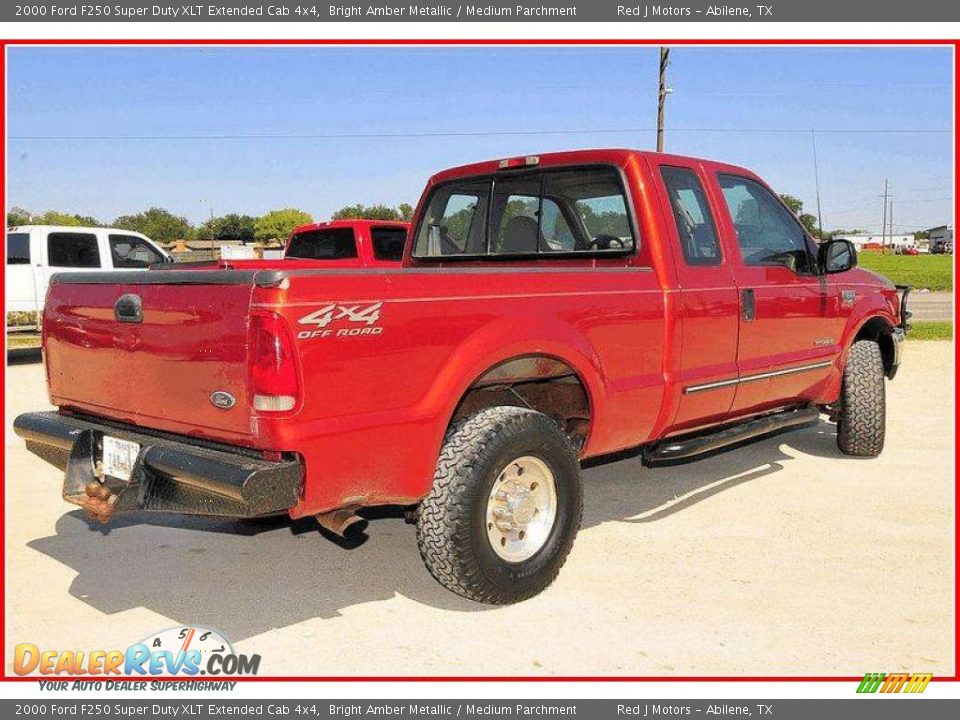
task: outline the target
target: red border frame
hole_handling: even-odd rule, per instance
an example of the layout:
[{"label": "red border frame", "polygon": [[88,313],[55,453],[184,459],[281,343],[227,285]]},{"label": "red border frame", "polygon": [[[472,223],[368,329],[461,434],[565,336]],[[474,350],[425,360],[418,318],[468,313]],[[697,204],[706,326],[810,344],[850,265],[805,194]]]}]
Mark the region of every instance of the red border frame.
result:
[{"label": "red border frame", "polygon": [[[714,46],[950,46],[954,51],[954,175],[960,162],[956,133],[960,119],[960,96],[957,92],[957,76],[960,69],[960,40],[938,39],[888,39],[884,40],[854,39],[767,40],[735,39],[571,39],[379,39],[369,38],[347,39],[135,39],[129,40],[107,39],[0,39],[0,102],[3,110],[0,114],[0,135],[5,139],[0,154],[6,168],[6,46],[36,45],[87,46],[140,45],[144,46],[275,45],[312,46],[471,46],[657,46],[661,45]],[[635,676],[349,676],[236,676],[228,680],[244,682],[615,682],[850,682],[862,680],[861,676],[689,676],[681,677]],[[960,555],[960,517],[956,505],[960,490],[956,467],[960,452],[955,444],[954,471],[955,492],[954,605],[954,674],[950,676],[935,676],[933,681],[960,682],[960,585],[957,581],[956,564]],[[6,605],[0,612],[0,658],[4,659],[0,673],[0,682],[36,682],[42,678],[35,676],[11,676],[6,674]],[[0,593],[5,597],[6,545],[6,492],[0,494],[0,537],[4,539],[2,562],[0,566]],[[190,681],[180,677],[123,678],[117,680],[143,679],[166,681]],[[954,433],[960,412],[955,381],[954,407]],[[94,680],[107,678],[56,676],[57,680]],[[960,355],[960,345],[954,340],[954,374]],[[960,198],[955,195],[954,214],[960,217]],[[0,180],[0,192],[5,200],[6,174]],[[5,383],[0,389],[0,398],[5,399]],[[5,460],[5,446],[0,451],[0,459]],[[3,277],[0,281],[0,288],[5,290]]]}]

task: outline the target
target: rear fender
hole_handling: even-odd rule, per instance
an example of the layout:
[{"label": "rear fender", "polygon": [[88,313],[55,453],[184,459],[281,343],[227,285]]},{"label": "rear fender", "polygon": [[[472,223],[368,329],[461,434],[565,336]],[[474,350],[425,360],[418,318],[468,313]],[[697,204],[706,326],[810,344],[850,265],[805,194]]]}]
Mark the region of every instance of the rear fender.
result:
[{"label": "rear fender", "polygon": [[[490,324],[462,340],[444,362],[427,390],[417,404],[400,412],[391,411],[358,424],[351,418],[342,418],[339,428],[326,427],[324,436],[314,439],[305,457],[308,476],[303,497],[289,514],[299,517],[346,506],[414,505],[429,493],[442,444],[448,427],[462,399],[479,378],[495,367],[511,359],[533,355],[549,356],[565,363],[578,375],[594,413],[588,447],[593,444],[598,424],[603,423],[608,392],[597,354],[588,341],[571,327],[562,323],[538,318],[536,322],[521,319]],[[345,460],[349,453],[361,447],[366,453],[361,470]],[[392,448],[386,455],[368,452],[379,445]],[[379,459],[391,465],[386,473],[378,473]]]},{"label": "rear fender", "polygon": [[585,388],[592,413],[592,423],[594,427],[603,423],[603,410],[606,406],[606,384],[598,355],[590,343],[568,324],[539,320],[535,323],[519,319],[506,326],[501,323],[476,333],[462,343],[443,367],[421,404],[421,414],[437,419],[430,457],[434,459],[438,457],[445,433],[462,399],[478,380],[495,367],[507,361],[522,357],[536,355],[551,357],[566,363],[574,371]]}]

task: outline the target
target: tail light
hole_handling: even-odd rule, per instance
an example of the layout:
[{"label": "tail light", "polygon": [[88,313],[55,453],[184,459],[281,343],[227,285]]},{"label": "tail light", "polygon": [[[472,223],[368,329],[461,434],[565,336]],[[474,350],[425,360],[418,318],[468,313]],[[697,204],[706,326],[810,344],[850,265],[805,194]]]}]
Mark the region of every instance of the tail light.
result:
[{"label": "tail light", "polygon": [[285,321],[278,314],[267,312],[256,312],[251,315],[251,329],[250,358],[254,409],[258,411],[271,412],[289,411],[295,407],[299,396],[299,381],[296,355],[293,337]]}]

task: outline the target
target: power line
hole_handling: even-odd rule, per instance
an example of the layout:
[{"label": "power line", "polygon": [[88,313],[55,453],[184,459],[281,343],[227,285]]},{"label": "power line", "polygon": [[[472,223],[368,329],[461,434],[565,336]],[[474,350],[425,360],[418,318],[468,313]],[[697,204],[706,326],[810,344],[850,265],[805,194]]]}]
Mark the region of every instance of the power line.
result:
[{"label": "power line", "polygon": [[[282,134],[264,133],[208,134],[170,135],[16,135],[7,138],[16,141],[204,141],[227,140],[330,140],[353,139],[406,139],[559,135],[596,134],[618,134],[655,133],[657,128],[635,127],[623,128],[481,131],[422,132],[396,133],[383,132],[361,133]],[[950,134],[952,129],[913,128],[827,128],[813,130],[817,133],[826,134]],[[811,129],[775,128],[671,128],[672,132],[706,133],[706,132],[747,134],[758,133],[789,134],[809,134]]]}]

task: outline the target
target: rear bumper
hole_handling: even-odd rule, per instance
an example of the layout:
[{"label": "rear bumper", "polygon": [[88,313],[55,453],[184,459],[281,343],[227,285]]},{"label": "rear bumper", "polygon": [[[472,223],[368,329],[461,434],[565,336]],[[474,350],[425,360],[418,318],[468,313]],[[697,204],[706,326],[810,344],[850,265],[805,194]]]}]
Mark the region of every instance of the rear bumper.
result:
[{"label": "rear bumper", "polygon": [[[14,422],[15,432],[26,441],[28,450],[64,471],[63,498],[105,521],[115,512],[141,511],[208,515],[244,518],[284,512],[298,503],[303,475],[301,464],[293,460],[269,462],[239,449],[206,446],[179,436],[149,434],[132,427],[54,412],[36,412],[19,415]],[[103,475],[101,462],[103,435],[138,443],[140,449],[128,480]]]}]

